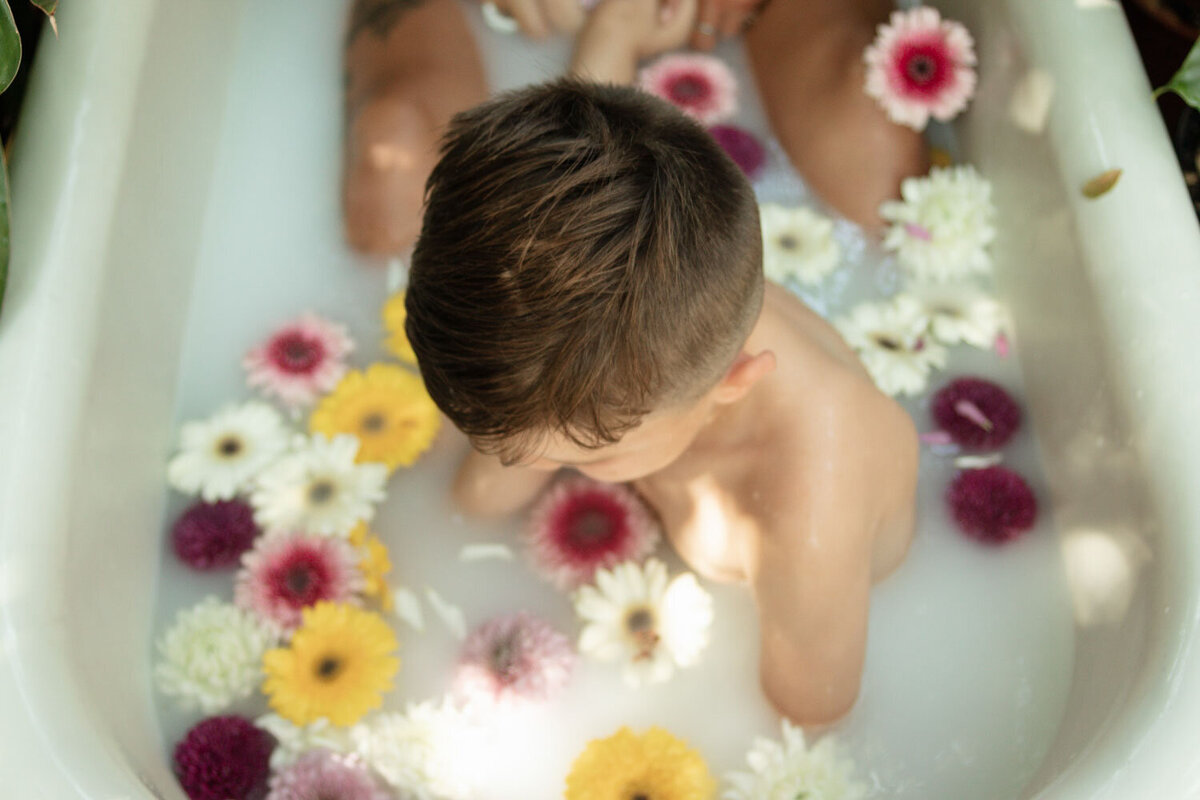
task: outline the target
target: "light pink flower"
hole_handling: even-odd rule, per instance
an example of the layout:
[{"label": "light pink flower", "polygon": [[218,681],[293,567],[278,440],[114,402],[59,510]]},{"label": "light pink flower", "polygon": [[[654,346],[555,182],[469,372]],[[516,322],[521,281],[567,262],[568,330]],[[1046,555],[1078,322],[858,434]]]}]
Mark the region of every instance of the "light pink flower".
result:
[{"label": "light pink flower", "polygon": [[358,603],[365,584],[359,566],[360,556],[349,542],[340,538],[294,533],[273,533],[261,536],[254,548],[243,556],[241,569],[237,577],[234,592],[236,605],[283,632],[290,632],[301,624],[301,610],[319,601]]},{"label": "light pink flower", "polygon": [[712,56],[697,54],[673,54],[662,57],[639,72],[639,85],[644,91],[666,100],[707,127],[731,117],[737,112],[737,85],[735,77],[724,62]]},{"label": "light pink flower", "polygon": [[377,783],[357,756],[336,754],[326,750],[320,749],[308,752],[295,762],[277,773],[270,780],[270,791],[265,800],[391,800],[392,794]]},{"label": "light pink flower", "polygon": [[591,580],[596,569],[612,567],[623,561],[640,561],[654,551],[659,539],[659,530],[654,517],[634,492],[622,485],[600,483],[583,478],[570,478],[558,482],[544,494],[532,511],[527,539],[534,567],[561,589],[571,589]]},{"label": "light pink flower", "polygon": [[576,656],[568,638],[540,619],[524,612],[496,617],[477,628],[465,641],[454,680],[455,692],[468,701],[482,701],[490,703],[509,703],[523,701],[543,701],[549,699],[566,685],[575,666]]},{"label": "light pink flower", "polygon": [[941,121],[949,121],[965,108],[974,91],[976,83],[974,46],[970,33],[959,23],[942,19],[936,9],[922,6],[906,11],[894,11],[888,24],[879,26],[876,39],[866,50],[864,56],[867,66],[865,93],[879,101],[892,121],[919,130],[924,130],[930,116]]},{"label": "light pink flower", "polygon": [[344,327],[311,313],[307,313],[279,328],[263,343],[249,352],[242,361],[249,385],[260,389],[264,395],[276,397],[290,408],[311,404],[319,395],[332,390],[346,372],[345,358],[355,347]]}]

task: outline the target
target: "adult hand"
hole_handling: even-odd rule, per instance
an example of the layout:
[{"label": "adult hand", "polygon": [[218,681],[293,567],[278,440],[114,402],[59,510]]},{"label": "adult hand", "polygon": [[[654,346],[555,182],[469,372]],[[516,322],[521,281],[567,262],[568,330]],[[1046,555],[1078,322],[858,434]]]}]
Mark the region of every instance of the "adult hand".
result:
[{"label": "adult hand", "polygon": [[759,4],[759,0],[699,0],[696,24],[690,40],[690,47],[699,50],[711,50],[719,40],[739,34],[752,20],[755,11]]},{"label": "adult hand", "polygon": [[581,29],[586,18],[586,10],[579,0],[487,0],[501,13],[514,19],[523,33],[531,38],[540,39],[552,33],[565,33],[573,35]]}]

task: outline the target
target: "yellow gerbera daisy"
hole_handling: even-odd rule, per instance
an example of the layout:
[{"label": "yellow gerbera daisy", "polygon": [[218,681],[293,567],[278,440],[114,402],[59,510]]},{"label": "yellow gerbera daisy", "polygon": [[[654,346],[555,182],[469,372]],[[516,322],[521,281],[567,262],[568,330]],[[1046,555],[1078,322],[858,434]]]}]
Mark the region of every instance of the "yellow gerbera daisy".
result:
[{"label": "yellow gerbera daisy", "polygon": [[716,784],[703,758],[684,742],[662,728],[654,727],[639,735],[624,727],[609,738],[591,741],[581,755],[577,757],[567,778],[566,800],[709,800],[715,796]]},{"label": "yellow gerbera daisy", "polygon": [[393,688],[393,678],[401,663],[394,653],[399,648],[394,632],[379,615],[349,605],[323,601],[302,610],[302,626],[294,633],[289,647],[272,649],[264,655],[263,664],[266,675],[263,688],[272,709],[295,725],[307,725],[322,717],[339,726],[351,726],[369,711],[382,706],[382,695]]},{"label": "yellow gerbera daisy", "polygon": [[388,550],[385,544],[376,536],[369,531],[365,523],[360,522],[350,533],[349,538],[350,544],[359,549],[362,554],[359,566],[364,578],[365,584],[363,591],[366,596],[376,598],[383,611],[391,611],[393,606],[393,598],[386,579],[392,568]]},{"label": "yellow gerbera daisy", "polygon": [[405,328],[406,320],[406,309],[405,304],[406,292],[401,291],[393,294],[384,305],[382,314],[384,326],[388,334],[384,344],[387,349],[400,360],[413,365],[417,363],[416,356],[408,339]]},{"label": "yellow gerbera daisy", "polygon": [[351,371],[341,381],[332,393],[323,398],[311,416],[309,425],[311,433],[321,433],[331,438],[339,434],[351,434],[360,440],[357,462],[382,462],[391,469],[412,464],[431,445],[440,423],[437,409],[419,377],[405,369],[392,364],[373,364],[365,371]]}]

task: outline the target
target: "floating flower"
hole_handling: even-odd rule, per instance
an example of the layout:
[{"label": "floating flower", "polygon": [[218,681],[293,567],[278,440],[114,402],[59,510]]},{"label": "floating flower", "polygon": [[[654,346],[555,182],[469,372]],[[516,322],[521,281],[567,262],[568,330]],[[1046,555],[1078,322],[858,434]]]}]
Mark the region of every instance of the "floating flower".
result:
[{"label": "floating flower", "polygon": [[952,286],[932,286],[914,289],[914,294],[920,301],[929,320],[929,331],[934,339],[945,346],[953,346],[961,343],[984,349],[992,348],[1003,329],[1004,315],[1002,307],[991,297],[970,287]]},{"label": "floating flower", "polygon": [[975,89],[976,79],[974,68],[976,61],[972,37],[960,23],[942,19],[936,9],[922,6],[905,11],[893,11],[889,23],[879,26],[876,39],[864,53],[867,69],[865,90],[868,95],[878,100],[892,121],[920,131],[926,127],[930,116],[940,121],[949,121],[965,108]]},{"label": "floating flower", "polygon": [[387,470],[384,465],[372,463],[356,464],[355,459],[359,444],[353,436],[338,436],[330,440],[318,433],[310,438],[297,437],[296,451],[284,457],[259,476],[256,488],[251,497],[257,522],[269,530],[299,530],[326,535],[346,536],[359,521],[372,519],[375,504],[383,499]]},{"label": "floating flower", "polygon": [[296,725],[307,725],[322,717],[339,726],[353,725],[368,711],[381,706],[383,693],[392,689],[394,676],[399,667],[399,659],[394,656],[399,644],[391,628],[377,615],[349,605],[321,602],[302,611],[302,625],[296,630],[288,647],[271,650],[262,658],[266,676],[263,688],[273,710]]},{"label": "floating flower", "polygon": [[277,743],[271,755],[270,765],[273,770],[280,770],[294,763],[308,751],[319,749],[337,753],[347,753],[351,751],[352,745],[348,730],[335,727],[325,718],[318,719],[308,725],[298,726],[276,714],[270,713],[255,719],[255,725],[271,734]]},{"label": "floating flower", "polygon": [[716,784],[703,758],[685,742],[660,727],[652,727],[642,734],[636,734],[624,726],[609,738],[591,741],[576,759],[566,780],[565,800],[632,800],[637,797],[652,800],[708,800],[716,795]]},{"label": "floating flower", "polygon": [[177,745],[174,751],[175,770],[181,785],[190,800],[253,800],[260,797],[269,773],[269,759],[273,745],[270,735],[256,727],[249,720],[236,716],[211,717],[195,725]]},{"label": "floating flower", "polygon": [[363,594],[377,600],[384,611],[391,611],[393,607],[393,598],[391,589],[385,578],[392,571],[392,566],[386,545],[376,536],[370,533],[365,523],[360,523],[350,533],[350,543],[360,551],[359,567],[364,580]]},{"label": "floating flower", "polygon": [[1020,475],[1004,467],[993,466],[982,469],[967,470],[959,474],[948,489],[947,500],[951,511],[960,528],[970,537],[986,543],[1001,544],[1016,538],[1033,527],[1037,513],[1037,502],[1032,490]]},{"label": "floating flower", "polygon": [[698,585],[694,575],[687,573],[669,581],[666,566],[658,559],[650,559],[642,566],[628,561],[610,570],[597,570],[594,586],[583,586],[574,597],[575,610],[585,624],[579,642],[579,652],[599,660],[624,662],[624,681],[633,686],[664,681],[670,678],[676,668],[693,666],[707,645],[713,616],[712,597]]},{"label": "floating flower", "polygon": [[356,756],[334,753],[324,750],[315,750],[304,755],[293,764],[276,773],[270,780],[270,791],[265,800],[392,800],[392,794],[378,784]]},{"label": "floating flower", "polygon": [[384,344],[386,349],[401,361],[416,366],[417,359],[406,333],[406,291],[400,291],[392,294],[384,306],[382,314],[384,326],[388,334]]},{"label": "floating flower", "polygon": [[979,450],[997,449],[1004,446],[1019,429],[1021,422],[1021,409],[1002,387],[984,379],[967,377],[955,380],[943,388],[934,396],[931,411],[934,420],[941,430],[949,434],[953,442],[965,448]]},{"label": "floating flower", "polygon": [[901,185],[902,201],[886,201],[880,207],[880,217],[892,223],[884,236],[883,247],[896,252],[900,265],[920,280],[938,282],[961,278],[990,271],[992,262],[987,248],[995,236],[994,220],[995,210],[991,200],[991,185],[970,166],[956,166],[947,168],[934,168],[927,177],[905,179]]},{"label": "floating flower", "polygon": [[350,544],[344,540],[309,534],[276,533],[262,537],[255,548],[243,558],[243,566],[235,582],[234,594],[236,606],[256,615],[260,620],[284,633],[289,633],[301,624],[302,610],[320,601],[339,603],[357,603],[357,595],[364,590],[364,579],[358,569],[358,555]]},{"label": "floating flower", "polygon": [[468,699],[496,703],[512,701],[545,701],[564,688],[575,665],[575,654],[569,639],[544,621],[525,612],[499,616],[481,625],[465,640],[455,678],[456,693]]},{"label": "floating flower", "polygon": [[286,405],[294,408],[310,404],[320,395],[331,390],[346,372],[345,358],[355,347],[345,327],[308,312],[279,328],[262,344],[250,351],[243,360],[249,386],[259,388],[267,397],[277,397]]},{"label": "floating flower", "polygon": [[756,739],[746,759],[751,771],[728,773],[725,780],[732,786],[722,794],[723,800],[794,800],[799,797],[825,800],[859,800],[867,795],[865,787],[853,781],[853,762],[840,756],[833,739],[827,736],[810,749],[806,746],[803,730],[784,720],[782,724],[782,742],[761,738]]},{"label": "floating flower", "polygon": [[236,499],[211,503],[197,502],[184,511],[173,526],[172,537],[174,551],[180,560],[194,569],[201,570],[216,569],[235,565],[243,554],[252,546],[260,531],[254,521],[252,508],[242,500]]},{"label": "floating flower", "polygon": [[535,568],[562,589],[570,589],[590,580],[597,569],[614,566],[624,561],[641,560],[653,552],[659,541],[658,526],[648,509],[631,489],[622,485],[601,483],[583,478],[569,478],[557,482],[545,493],[532,510],[526,539]]},{"label": "floating flower", "polygon": [[365,372],[353,371],[345,376],[334,391],[320,402],[310,418],[310,431],[332,437],[341,434],[350,434],[358,437],[361,444],[358,454],[358,462],[380,462],[386,464],[389,470],[410,465],[430,447],[440,425],[439,412],[418,376],[401,367],[390,364],[373,364]]},{"label": "floating flower", "polygon": [[768,279],[782,284],[792,277],[807,285],[816,285],[838,266],[841,256],[840,247],[832,237],[833,225],[832,220],[804,207],[788,207],[770,203],[759,206],[763,238],[763,259],[764,271]]},{"label": "floating flower", "polygon": [[426,702],[409,705],[404,713],[388,712],[377,714],[352,729],[351,733],[357,754],[392,787],[406,796],[427,800],[464,800],[471,796],[471,788],[465,778],[460,760],[463,740],[470,733],[461,714],[449,705]]},{"label": "floating flower", "polygon": [[274,635],[252,617],[231,604],[221,602],[214,596],[209,596],[191,608],[180,611],[171,626],[157,643],[159,659],[154,672],[157,684],[162,693],[176,698],[184,709],[198,709],[207,714],[215,713],[252,694],[262,674],[261,661],[266,650],[274,644]]},{"label": "floating flower", "polygon": [[761,174],[766,162],[766,151],[760,141],[751,133],[740,127],[725,125],[716,125],[709,128],[709,132],[725,152],[751,181]]},{"label": "floating flower", "polygon": [[849,315],[836,321],[836,326],[849,345],[854,348],[879,389],[888,395],[917,394],[925,389],[931,369],[944,367],[946,350],[928,336],[928,319],[920,303],[909,295],[899,295],[890,301],[879,303],[864,303],[854,308]]},{"label": "floating flower", "polygon": [[227,407],[208,419],[184,424],[181,430],[181,450],[168,465],[168,481],[173,488],[188,494],[198,494],[208,502],[231,499],[242,490],[248,488],[254,478],[286,450],[288,441],[286,428],[278,412],[266,403],[253,401],[241,405]]},{"label": "floating flower", "polygon": [[724,62],[714,57],[700,54],[673,54],[663,56],[640,71],[638,84],[642,90],[668,101],[703,125],[712,125],[732,117],[737,111],[737,85],[735,77]]}]

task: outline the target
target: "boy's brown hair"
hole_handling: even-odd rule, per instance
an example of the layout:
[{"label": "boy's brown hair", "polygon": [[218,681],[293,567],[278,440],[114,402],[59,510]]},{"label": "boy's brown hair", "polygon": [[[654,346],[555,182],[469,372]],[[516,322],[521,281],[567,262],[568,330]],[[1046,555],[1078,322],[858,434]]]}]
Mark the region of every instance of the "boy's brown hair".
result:
[{"label": "boy's brown hair", "polygon": [[413,254],[407,298],[407,331],[430,394],[442,411],[481,448],[513,462],[536,448],[541,437],[555,432],[588,449],[615,442],[653,409],[697,399],[726,373],[758,317],[762,294],[761,237],[756,200],[745,178],[704,129],[668,104],[635,89],[563,80],[506,94],[455,117],[429,181],[422,233]]}]

